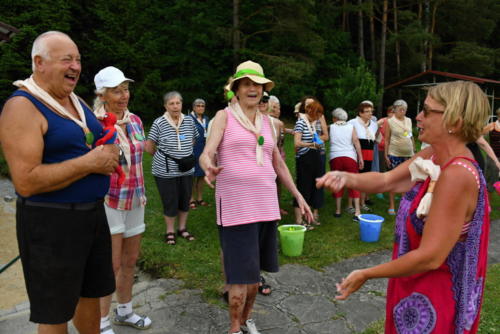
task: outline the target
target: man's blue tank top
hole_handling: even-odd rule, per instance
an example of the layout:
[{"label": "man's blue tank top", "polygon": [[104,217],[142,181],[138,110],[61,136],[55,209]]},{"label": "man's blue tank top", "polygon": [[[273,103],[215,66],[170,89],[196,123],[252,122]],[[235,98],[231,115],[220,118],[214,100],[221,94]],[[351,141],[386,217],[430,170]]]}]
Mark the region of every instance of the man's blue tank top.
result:
[{"label": "man's blue tank top", "polygon": [[[42,160],[42,164],[48,164],[60,162],[81,156],[89,152],[90,148],[86,145],[84,135],[81,127],[71,120],[62,117],[52,111],[36,98],[27,92],[22,90],[17,90],[10,97],[21,96],[28,98],[48,121],[48,129],[44,136],[44,150]],[[98,174],[90,174],[85,177],[76,181],[65,188],[55,191],[34,195],[25,199],[40,202],[60,202],[69,203],[92,202],[102,199],[108,191],[110,180],[109,176]],[[87,125],[90,130],[94,135],[96,141],[103,136],[102,126],[88,107],[80,101],[85,113]]]}]

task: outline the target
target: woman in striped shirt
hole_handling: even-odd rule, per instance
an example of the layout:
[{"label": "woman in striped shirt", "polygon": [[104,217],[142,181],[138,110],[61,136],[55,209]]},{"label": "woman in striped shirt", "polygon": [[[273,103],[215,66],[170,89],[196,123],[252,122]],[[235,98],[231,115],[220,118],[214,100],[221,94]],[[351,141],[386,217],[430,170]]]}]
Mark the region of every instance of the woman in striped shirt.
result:
[{"label": "woman in striped shirt", "polygon": [[[301,115],[297,121],[294,130],[294,141],[296,152],[296,177],[297,187],[308,203],[314,209],[319,209],[323,201],[322,194],[324,190],[315,188],[315,180],[323,175],[321,152],[321,147],[324,143],[317,131],[315,124],[323,115],[324,110],[321,104],[314,99],[311,103],[306,103],[305,114],[299,114]],[[301,211],[298,206],[296,201],[294,201],[296,224],[305,224],[308,230],[313,229],[311,225],[303,222]]]},{"label": "woman in striped shirt", "polygon": [[198,134],[192,117],[185,117],[182,113],[182,96],[175,90],[164,95],[164,105],[166,112],[154,121],[151,127],[146,145],[146,151],[153,155],[152,171],[163,203],[164,215],[166,226],[165,242],[170,245],[176,245],[175,222],[178,218],[178,228],[177,235],[189,241],[193,241],[195,237],[187,231],[186,227],[192,188],[195,159],[193,153],[193,146]]},{"label": "woman in striped shirt", "polygon": [[241,334],[243,325],[250,334],[259,334],[254,322],[250,316],[257,292],[261,269],[270,272],[278,272],[276,235],[277,223],[280,217],[275,178],[279,177],[281,181],[296,198],[301,209],[308,219],[312,219],[312,213],[294,184],[288,169],[280,155],[272,129],[269,117],[257,110],[264,90],[269,91],[274,86],[273,82],[265,77],[261,66],[254,62],[248,61],[239,65],[227,86],[230,96],[236,95],[236,101],[217,113],[213,122],[205,149],[200,158],[200,163],[206,174],[205,178],[210,187],[216,179],[216,209],[220,241],[223,254],[224,270],[229,288],[229,310],[231,323],[229,333]]}]

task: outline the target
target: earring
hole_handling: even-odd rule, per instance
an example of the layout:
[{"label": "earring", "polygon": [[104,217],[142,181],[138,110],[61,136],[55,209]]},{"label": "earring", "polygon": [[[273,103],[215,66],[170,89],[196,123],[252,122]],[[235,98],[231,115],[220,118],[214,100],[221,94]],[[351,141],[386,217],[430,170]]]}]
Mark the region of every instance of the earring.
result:
[{"label": "earring", "polygon": [[448,130],[449,135],[450,134],[453,134],[453,131],[452,130]]}]

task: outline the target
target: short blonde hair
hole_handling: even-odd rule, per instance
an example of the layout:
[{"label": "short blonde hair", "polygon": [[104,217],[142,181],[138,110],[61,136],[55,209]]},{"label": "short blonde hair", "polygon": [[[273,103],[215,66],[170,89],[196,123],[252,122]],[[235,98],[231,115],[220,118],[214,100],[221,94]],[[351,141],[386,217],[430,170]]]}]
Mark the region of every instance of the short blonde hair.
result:
[{"label": "short blonde hair", "polygon": [[481,134],[483,128],[487,121],[490,110],[490,106],[486,95],[478,85],[469,81],[456,81],[439,84],[428,89],[428,95],[437,102],[441,104],[445,107],[443,118],[444,127],[453,126],[462,120],[462,126],[461,130],[458,134],[466,142],[473,142],[477,140]]}]

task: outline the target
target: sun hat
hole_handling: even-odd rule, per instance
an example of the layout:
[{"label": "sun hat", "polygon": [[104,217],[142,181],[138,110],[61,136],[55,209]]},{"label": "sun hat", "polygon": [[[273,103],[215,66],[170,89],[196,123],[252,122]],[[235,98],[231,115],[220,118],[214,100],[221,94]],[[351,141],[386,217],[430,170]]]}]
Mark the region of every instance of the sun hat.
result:
[{"label": "sun hat", "polygon": [[260,84],[264,85],[264,90],[269,92],[274,86],[274,82],[266,78],[265,79],[263,68],[258,63],[251,61],[246,61],[240,64],[239,64],[234,75],[230,79],[229,83],[226,87],[229,91],[232,90],[233,85],[235,81],[245,78],[248,78],[254,82]]},{"label": "sun hat", "polygon": [[300,110],[301,102],[298,102],[294,107],[294,112],[292,113],[296,114],[300,112]]},{"label": "sun hat", "polygon": [[109,66],[103,69],[102,69],[95,75],[94,80],[95,85],[97,90],[104,88],[111,88],[116,87],[125,81],[134,82],[134,80],[125,77],[123,72],[117,68],[112,66]]}]

